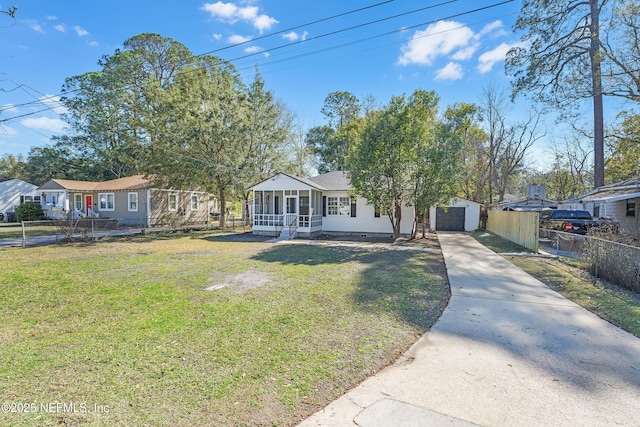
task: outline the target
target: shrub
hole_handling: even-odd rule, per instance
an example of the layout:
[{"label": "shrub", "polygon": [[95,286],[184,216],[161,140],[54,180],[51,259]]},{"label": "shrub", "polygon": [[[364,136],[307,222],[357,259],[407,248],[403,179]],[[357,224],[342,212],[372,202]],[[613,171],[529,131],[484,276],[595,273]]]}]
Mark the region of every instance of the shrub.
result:
[{"label": "shrub", "polygon": [[26,202],[20,205],[15,208],[16,219],[19,221],[30,221],[39,220],[43,218],[44,214],[41,205],[37,202]]}]

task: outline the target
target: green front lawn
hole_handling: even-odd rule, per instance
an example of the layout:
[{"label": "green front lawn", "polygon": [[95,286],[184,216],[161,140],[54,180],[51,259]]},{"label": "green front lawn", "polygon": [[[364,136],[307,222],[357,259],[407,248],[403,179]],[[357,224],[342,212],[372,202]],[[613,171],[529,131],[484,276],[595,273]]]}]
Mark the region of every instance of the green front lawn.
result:
[{"label": "green front lawn", "polygon": [[395,359],[438,317],[448,298],[448,287],[441,257],[429,253],[372,248],[283,245],[235,240],[225,235],[197,234],[190,236],[146,236],[95,243],[6,250],[0,251],[0,319],[0,389],[5,403],[37,405],[34,413],[0,413],[0,425],[169,425],[173,426],[214,425],[293,425]]}]

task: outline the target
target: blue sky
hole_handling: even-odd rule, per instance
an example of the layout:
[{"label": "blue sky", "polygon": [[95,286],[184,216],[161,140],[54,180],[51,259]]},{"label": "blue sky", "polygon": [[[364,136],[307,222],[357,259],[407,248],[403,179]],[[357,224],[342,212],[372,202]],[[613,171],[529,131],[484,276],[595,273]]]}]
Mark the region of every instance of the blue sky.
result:
[{"label": "blue sky", "polygon": [[[0,13],[0,121],[0,153],[27,154],[31,147],[49,144],[49,136],[66,132],[59,116],[63,108],[54,102],[66,78],[99,69],[97,62],[104,55],[111,55],[130,37],[147,31],[181,42],[195,54],[210,53],[231,61],[247,82],[251,81],[257,66],[267,85],[299,118],[303,128],[325,123],[320,111],[327,94],[334,91],[350,91],[359,97],[372,96],[384,104],[394,95],[409,94],[418,88],[436,91],[440,95],[442,109],[456,102],[478,102],[483,88],[492,83],[509,91],[508,81],[504,74],[504,54],[519,41],[510,31],[520,7],[520,0],[491,7],[502,0],[428,0],[368,0],[305,2],[277,0],[198,1],[132,0],[128,1],[80,0],[14,0],[18,8],[14,19]],[[1,2],[0,10],[6,11],[14,4]],[[340,14],[345,15],[313,24],[308,23]],[[360,8],[365,10],[346,14]]]}]

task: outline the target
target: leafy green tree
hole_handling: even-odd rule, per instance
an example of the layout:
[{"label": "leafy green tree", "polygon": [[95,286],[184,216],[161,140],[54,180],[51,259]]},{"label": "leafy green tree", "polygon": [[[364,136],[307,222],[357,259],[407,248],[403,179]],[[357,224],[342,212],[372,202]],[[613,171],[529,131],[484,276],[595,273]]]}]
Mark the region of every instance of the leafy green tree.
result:
[{"label": "leafy green tree", "polygon": [[24,157],[20,154],[16,155],[10,154],[3,154],[0,158],[0,178],[4,177],[11,178],[20,179],[28,181],[28,177],[26,171],[26,163]]},{"label": "leafy green tree", "polygon": [[345,159],[350,146],[354,143],[353,136],[353,128],[349,128],[349,124],[360,117],[361,105],[357,98],[348,91],[331,92],[325,99],[325,103],[321,111],[328,120],[328,125],[313,127],[308,131],[306,139],[307,143],[315,154],[318,162],[318,171],[321,173],[338,170],[345,170]]},{"label": "leafy green tree", "polygon": [[168,89],[157,91],[158,98],[154,101],[163,113],[157,117],[160,131],[151,143],[146,173],[156,175],[159,182],[165,181],[180,188],[199,187],[218,194],[221,211],[221,226],[225,224],[225,205],[229,197],[244,185],[247,170],[252,167],[252,142],[248,136],[248,113],[246,92],[241,80],[231,64],[212,56],[201,56],[192,65],[185,67],[175,75],[175,81]]},{"label": "leafy green tree", "polygon": [[104,179],[103,170],[99,165],[97,168],[92,159],[84,156],[76,152],[67,144],[57,143],[51,146],[33,147],[29,152],[25,166],[25,173],[28,178],[28,181],[36,185],[41,185],[49,180],[54,178],[87,181],[98,181]]},{"label": "leafy green tree", "polygon": [[617,182],[640,177],[640,115],[630,113],[626,112],[621,115],[623,119],[619,129],[614,130],[609,155],[606,162],[606,171],[609,182]]},{"label": "leafy green tree", "polygon": [[152,96],[157,88],[165,90],[170,86],[177,71],[188,64],[193,56],[186,47],[175,41],[155,34],[145,33],[133,37],[124,42],[124,51],[116,51],[115,55],[103,57],[99,62],[101,70],[68,78],[64,84],[62,101],[68,112],[62,116],[69,125],[71,133],[57,139],[58,144],[67,146],[71,150],[79,152],[103,170],[102,179],[118,178],[140,172],[147,147],[157,131],[155,117],[159,112]]},{"label": "leafy green tree", "polygon": [[462,141],[463,147],[460,152],[461,167],[459,173],[458,183],[459,187],[456,192],[466,199],[481,203],[485,203],[487,199],[488,177],[488,157],[484,145],[488,138],[481,126],[480,108],[475,104],[459,103],[448,107],[444,114],[444,119],[452,128],[455,135]]},{"label": "leafy green tree", "polygon": [[600,19],[609,0],[524,0],[514,30],[523,32],[522,39],[525,45],[511,49],[506,58],[506,69],[515,76],[513,87],[514,95],[531,92],[539,100],[565,111],[577,104],[579,100],[589,99],[593,102],[594,130],[594,183],[596,187],[604,185],[604,131],[602,63],[604,58],[601,40],[601,32]]},{"label": "leafy green tree", "polygon": [[[461,139],[454,133],[453,127],[440,121],[437,116],[438,96],[433,91],[416,90],[410,97],[396,96],[379,112],[370,114],[367,118],[352,120],[351,124],[360,123],[359,137],[350,148],[346,163],[354,190],[357,195],[364,197],[380,211],[388,215],[395,238],[399,237],[403,205],[412,206],[418,212],[423,212],[431,205],[448,201],[452,195],[460,156]],[[416,229],[414,223],[413,236]]]}]

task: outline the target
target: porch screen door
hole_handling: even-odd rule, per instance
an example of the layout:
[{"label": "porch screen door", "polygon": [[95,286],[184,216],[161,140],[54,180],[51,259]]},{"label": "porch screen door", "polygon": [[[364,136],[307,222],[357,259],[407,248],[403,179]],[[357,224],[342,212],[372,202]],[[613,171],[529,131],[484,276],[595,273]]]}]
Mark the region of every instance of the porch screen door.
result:
[{"label": "porch screen door", "polygon": [[292,225],[297,225],[293,223],[295,223],[297,215],[297,197],[293,196],[286,196],[286,221],[285,225],[289,226]]}]

